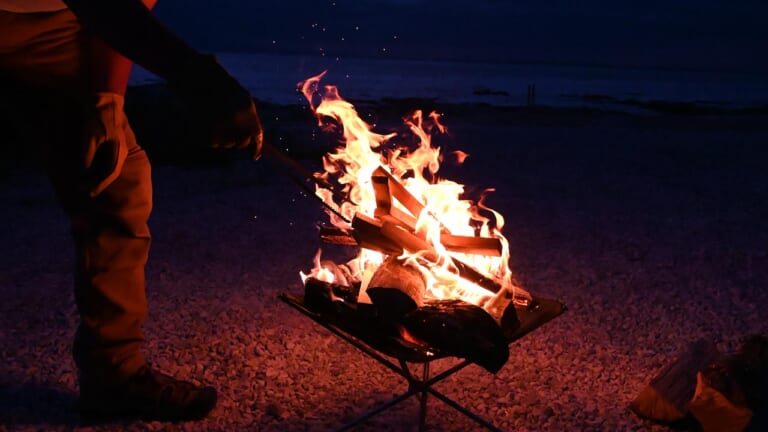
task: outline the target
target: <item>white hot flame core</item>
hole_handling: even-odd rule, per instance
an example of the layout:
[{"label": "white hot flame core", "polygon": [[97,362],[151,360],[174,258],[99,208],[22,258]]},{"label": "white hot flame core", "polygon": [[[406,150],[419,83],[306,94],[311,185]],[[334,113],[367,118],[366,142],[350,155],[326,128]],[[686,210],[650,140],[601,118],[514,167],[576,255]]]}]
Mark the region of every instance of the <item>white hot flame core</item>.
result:
[{"label": "white hot flame core", "polygon": [[[427,295],[436,299],[457,298],[482,306],[495,294],[459,277],[450,257],[454,257],[482,272],[504,288],[501,292],[507,291],[525,295],[524,291],[514,286],[509,265],[509,244],[501,232],[504,222],[502,215],[482,204],[485,194],[477,203],[462,198],[464,185],[437,177],[442,157],[440,147],[432,147],[431,132],[446,133],[446,128],[440,123],[439,114],[432,112],[425,118],[420,110],[404,119],[405,124],[418,140],[417,148],[382,146],[397,135],[372,132],[372,127],[360,118],[352,104],[342,99],[334,86],[319,86],[324,72],[299,84],[322,126],[330,119],[341,129],[344,145],[325,155],[323,162],[324,171],[315,174],[324,179],[332,179],[343,187],[342,191],[349,199],[338,203],[329,190],[318,187],[316,193],[330,206],[337,210],[350,222],[357,212],[372,218],[377,205],[372,180],[373,172],[381,166],[390,173],[415,197],[424,205],[424,210],[416,218],[416,232],[426,239],[439,256],[437,262],[420,259],[420,251],[406,251],[401,258],[421,272],[427,281]],[[440,234],[446,230],[455,235],[498,238],[503,248],[499,257],[448,252],[440,242]],[[363,281],[385,260],[382,253],[362,248],[360,254],[346,265],[356,280]],[[310,276],[333,283],[334,272],[322,266],[319,250],[314,267],[308,276],[302,273],[302,281]],[[332,225],[345,229],[351,229],[350,223],[328,211]],[[408,209],[394,199],[391,205],[408,214]],[[457,150],[456,157],[461,164],[469,155]],[[493,221],[481,215],[480,209],[493,214]]]}]

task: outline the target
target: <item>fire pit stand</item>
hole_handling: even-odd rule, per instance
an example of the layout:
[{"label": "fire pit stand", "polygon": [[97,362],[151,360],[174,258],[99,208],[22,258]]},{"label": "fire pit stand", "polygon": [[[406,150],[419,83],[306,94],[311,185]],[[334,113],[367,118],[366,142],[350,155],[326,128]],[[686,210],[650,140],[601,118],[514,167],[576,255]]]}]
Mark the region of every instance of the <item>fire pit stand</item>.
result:
[{"label": "fire pit stand", "polygon": [[[353,315],[326,310],[318,310],[308,307],[303,295],[285,293],[280,295],[280,299],[372,358],[407,380],[408,384],[407,391],[368,411],[336,429],[342,431],[349,429],[413,396],[418,397],[420,405],[419,412],[419,431],[425,430],[428,395],[432,395],[487,429],[494,431],[502,431],[491,423],[435,389],[434,385],[472,364],[469,360],[461,359],[453,366],[430,378],[430,362],[450,356],[435,349],[411,343],[390,332],[384,332],[364,320],[355,319]],[[566,309],[564,305],[558,301],[536,297],[526,306],[515,306],[521,325],[508,339],[510,344],[520,338],[563,313]],[[407,363],[421,364],[421,370],[417,377]]]}]

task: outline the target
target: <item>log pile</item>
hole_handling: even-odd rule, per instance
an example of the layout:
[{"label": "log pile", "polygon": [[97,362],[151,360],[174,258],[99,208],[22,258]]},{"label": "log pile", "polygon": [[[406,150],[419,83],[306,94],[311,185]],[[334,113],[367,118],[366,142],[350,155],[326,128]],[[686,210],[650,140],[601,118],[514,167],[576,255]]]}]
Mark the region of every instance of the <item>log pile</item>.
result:
[{"label": "log pile", "polygon": [[[391,174],[381,166],[371,175],[377,206],[373,217],[356,212],[351,223],[352,229],[346,230],[335,227],[321,227],[320,234],[321,239],[330,243],[349,245],[357,245],[389,255],[399,256],[405,251],[413,253],[420,253],[421,258],[427,261],[436,262],[439,258],[437,253],[422,234],[417,232],[415,227],[418,216],[425,210],[425,206],[415,197]],[[443,224],[439,241],[447,251],[488,256],[500,256],[502,251],[501,241],[497,238],[453,235]],[[476,269],[452,256],[451,261],[461,277],[480,286],[493,293],[498,293],[502,288],[499,284]],[[406,210],[394,206],[395,201],[399,202]]]},{"label": "log pile", "polygon": [[[409,335],[410,340],[455,356],[467,358],[493,372],[497,371],[506,361],[509,355],[507,337],[517,329],[519,324],[511,294],[498,283],[471,266],[452,256],[448,258],[439,254],[423,234],[416,230],[417,217],[425,211],[425,206],[385,169],[380,167],[371,175],[377,206],[372,217],[358,212],[351,221],[351,230],[334,227],[321,227],[320,236],[324,241],[337,244],[354,245],[380,252],[388,256],[376,270],[364,289],[385,328],[392,328]],[[460,277],[486,289],[494,301],[493,315],[481,307],[458,300],[425,300],[427,282],[420,270],[398,259],[405,252],[418,255],[418,260],[429,265],[448,259]],[[441,223],[440,242],[447,251],[498,257],[502,255],[502,244],[498,238],[454,235]],[[349,291],[311,282],[312,300],[327,307],[334,299]]]},{"label": "log pile", "polygon": [[720,353],[713,343],[704,340],[695,342],[671,364],[661,370],[631,403],[630,408],[642,417],[667,423],[696,423],[698,428],[706,432],[725,431],[766,430],[768,410],[768,338],[761,336],[749,337],[736,353],[727,355]]}]

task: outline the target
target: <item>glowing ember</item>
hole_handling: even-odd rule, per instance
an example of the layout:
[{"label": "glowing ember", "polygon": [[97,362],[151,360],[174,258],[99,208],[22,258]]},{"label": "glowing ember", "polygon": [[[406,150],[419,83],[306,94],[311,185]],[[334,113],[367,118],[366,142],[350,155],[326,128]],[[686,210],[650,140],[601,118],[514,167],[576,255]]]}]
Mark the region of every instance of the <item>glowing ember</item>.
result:
[{"label": "glowing ember", "polygon": [[[477,203],[462,198],[464,185],[437,176],[442,156],[439,148],[432,145],[432,133],[446,133],[438,114],[433,112],[425,116],[418,110],[403,120],[418,142],[415,149],[402,145],[393,145],[391,141],[397,134],[380,134],[372,131],[372,127],[359,117],[353,105],[341,98],[335,86],[319,86],[324,72],[299,84],[323,128],[339,128],[344,145],[325,155],[323,162],[324,171],[314,174],[328,183],[340,185],[343,198],[327,189],[318,186],[315,193],[340,215],[328,212],[331,224],[345,231],[353,231],[354,220],[369,221],[386,237],[398,239],[404,250],[399,257],[422,273],[427,281],[427,296],[438,299],[457,298],[487,308],[495,302],[489,301],[510,292],[516,297],[529,298],[526,292],[513,284],[509,265],[509,244],[501,232],[505,221],[500,214],[485,206],[482,197]],[[313,268],[308,275],[302,274],[302,280],[311,277],[333,283],[361,282],[361,302],[371,276],[386,256],[384,252],[373,250],[363,244],[360,253],[356,258],[342,266],[321,261],[319,250]],[[473,253],[450,246],[450,239],[456,239],[500,245],[494,253]],[[459,267],[475,269],[501,287],[497,294],[462,277]],[[453,153],[460,164],[470,155],[459,151]],[[492,220],[480,214],[480,209],[493,215]],[[346,280],[338,281],[339,275]]]}]

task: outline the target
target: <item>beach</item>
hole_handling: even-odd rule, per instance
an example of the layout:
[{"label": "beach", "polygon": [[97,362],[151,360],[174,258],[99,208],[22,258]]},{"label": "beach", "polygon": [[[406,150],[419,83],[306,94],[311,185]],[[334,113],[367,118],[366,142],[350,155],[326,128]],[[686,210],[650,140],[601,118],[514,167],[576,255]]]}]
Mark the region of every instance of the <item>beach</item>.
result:
[{"label": "beach", "polygon": [[[465,184],[469,195],[495,187],[487,203],[504,216],[514,278],[532,294],[564,302],[568,311],[510,346],[510,361],[495,375],[473,365],[437,385],[439,389],[504,430],[553,431],[668,431],[671,427],[639,418],[629,410],[629,404],[656,374],[697,339],[712,341],[723,352],[733,352],[748,335],[768,333],[768,173],[768,116],[762,111],[653,112],[634,113],[590,107],[527,106],[436,99],[420,93],[411,98],[353,97],[365,119],[388,131],[413,109],[437,110],[450,133],[439,141],[446,151],[461,150],[470,155],[463,166],[445,165],[444,173]],[[167,373],[213,385],[219,390],[220,404],[208,418],[198,423],[174,424],[131,422],[88,426],[89,430],[220,430],[305,431],[330,430],[407,388],[407,383],[277,299],[281,293],[302,293],[299,271],[308,271],[318,247],[337,257],[350,253],[347,249],[322,245],[315,226],[328,220],[321,207],[284,176],[267,156],[255,162],[242,156],[212,152],[180,130],[185,121],[175,115],[162,85],[131,87],[126,105],[138,136],[154,162],[153,245],[147,270],[148,318],[145,350],[152,364]],[[77,382],[69,350],[77,319],[72,292],[72,256],[67,223],[39,165],[25,155],[7,163],[0,187],[2,239],[6,252],[0,263],[0,430],[68,430],[82,426],[76,412]],[[264,99],[258,104],[268,136],[306,167],[319,170],[321,155],[333,147],[305,106]],[[413,398],[372,419],[358,430],[417,431],[418,402]],[[427,413],[428,431],[475,431],[476,424],[432,398]],[[433,368],[449,367],[453,359],[442,359]]]}]

